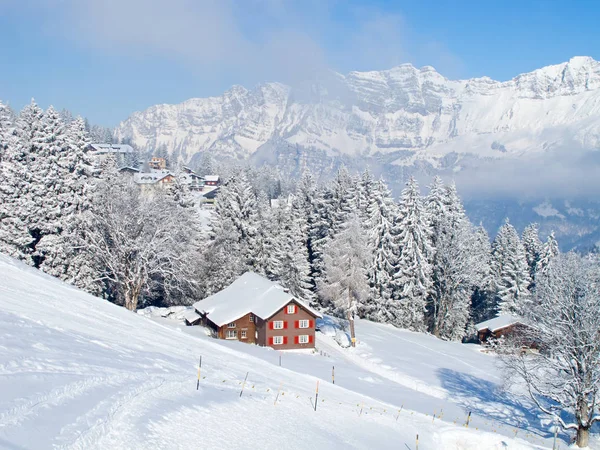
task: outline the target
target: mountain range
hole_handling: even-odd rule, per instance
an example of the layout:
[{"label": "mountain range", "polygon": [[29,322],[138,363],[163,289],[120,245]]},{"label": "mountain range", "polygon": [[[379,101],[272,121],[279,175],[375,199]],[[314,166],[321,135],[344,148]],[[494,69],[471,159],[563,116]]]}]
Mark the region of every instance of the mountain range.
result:
[{"label": "mountain range", "polygon": [[[600,177],[600,63],[589,57],[573,57],[569,61],[519,75],[508,81],[498,81],[485,77],[462,80],[450,80],[428,65],[419,69],[407,63],[384,71],[329,73],[316,80],[292,87],[279,83],[262,83],[251,90],[236,85],[219,97],[193,98],[177,105],[157,105],[133,114],[116,128],[115,134],[118,139],[130,139],[140,149],[148,152],[167,151],[176,160],[187,161],[207,153],[215,157],[273,164],[292,174],[308,169],[320,175],[330,173],[340,162],[358,169],[369,166],[390,181],[396,193],[408,174],[419,173],[429,176],[438,173],[463,181],[479,202],[491,195],[495,201],[505,202],[507,198],[523,200],[523,179],[513,183],[513,190],[500,196],[484,188],[479,192],[481,173],[484,183],[496,175],[501,178],[495,182],[505,188],[515,166],[532,168],[532,172],[520,173],[520,178],[531,179],[543,171],[539,189],[526,195],[531,211],[542,202],[566,200],[575,206],[582,195],[590,200],[590,183],[585,184],[586,192],[568,187],[565,178],[553,178],[555,172],[565,175],[563,160],[582,162],[582,172],[576,167],[566,175],[571,179]],[[593,223],[598,211],[592,206],[589,218]],[[561,183],[565,185],[565,196],[561,190]],[[541,223],[549,216],[540,216]]]}]

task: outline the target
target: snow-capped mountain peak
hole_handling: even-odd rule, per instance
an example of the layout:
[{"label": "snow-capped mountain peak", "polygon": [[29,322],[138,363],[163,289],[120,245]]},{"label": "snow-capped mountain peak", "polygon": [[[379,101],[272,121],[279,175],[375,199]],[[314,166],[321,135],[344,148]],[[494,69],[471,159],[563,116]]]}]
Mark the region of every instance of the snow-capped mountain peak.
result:
[{"label": "snow-capped mountain peak", "polygon": [[482,157],[499,157],[525,155],[569,142],[589,148],[600,147],[600,127],[594,118],[600,114],[600,63],[589,57],[577,56],[564,63],[544,67],[503,82],[486,77],[463,80],[449,80],[430,66],[416,68],[408,63],[386,70],[338,74],[308,88],[292,88],[279,83],[263,83],[250,90],[236,85],[220,96],[207,98],[194,98],[177,105],[158,105],[136,113],[120,124],[116,131],[117,138],[131,138],[141,149],[153,151],[161,147],[185,161],[198,152],[208,151],[218,156],[247,158],[267,143],[269,148],[286,145],[306,151],[323,150],[329,155],[368,156],[409,150],[414,153],[407,163],[423,158],[432,162],[450,152],[467,153]]}]

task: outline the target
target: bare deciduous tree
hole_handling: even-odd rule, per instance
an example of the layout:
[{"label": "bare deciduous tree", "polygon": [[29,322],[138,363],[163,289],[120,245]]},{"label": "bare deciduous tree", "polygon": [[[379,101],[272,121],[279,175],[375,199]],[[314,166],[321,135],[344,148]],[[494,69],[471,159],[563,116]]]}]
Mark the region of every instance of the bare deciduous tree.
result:
[{"label": "bare deciduous tree", "polygon": [[[598,265],[573,254],[566,254],[556,258],[537,280],[536,293],[525,311],[525,318],[530,327],[511,342],[501,345],[501,358],[510,374],[523,380],[531,397],[541,411],[552,416],[565,430],[577,430],[576,442],[579,447],[587,447],[589,439],[589,430],[594,423],[600,420],[597,403],[600,386],[600,321],[598,315],[600,308],[600,270]],[[539,346],[539,353],[514,351],[516,346],[528,345],[533,342]],[[560,412],[568,412],[573,420],[565,420]]]},{"label": "bare deciduous tree", "polygon": [[180,207],[172,198],[159,188],[145,194],[129,179],[116,176],[104,180],[98,191],[93,208],[88,214],[84,235],[86,251],[98,276],[97,280],[108,284],[116,302],[123,304],[128,310],[136,311],[141,294],[159,287],[164,295],[179,296],[179,303],[187,303],[183,297],[193,291],[194,277],[191,272],[195,266],[194,259],[197,233],[191,209]]}]

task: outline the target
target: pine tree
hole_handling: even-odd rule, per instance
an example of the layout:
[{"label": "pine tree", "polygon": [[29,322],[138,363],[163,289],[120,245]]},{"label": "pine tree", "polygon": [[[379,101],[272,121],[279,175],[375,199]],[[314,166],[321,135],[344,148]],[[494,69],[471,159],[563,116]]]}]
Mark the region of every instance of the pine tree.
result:
[{"label": "pine tree", "polygon": [[459,340],[465,335],[467,323],[470,317],[470,299],[485,270],[485,260],[481,260],[480,255],[473,252],[477,237],[468,220],[454,184],[444,187],[439,179],[435,179],[427,201],[429,222],[432,227],[432,242],[436,245],[432,260],[433,287],[431,291],[428,311],[431,333],[444,339]]},{"label": "pine tree", "polygon": [[8,150],[9,145],[14,145],[14,137],[15,131],[14,122],[11,110],[7,106],[0,102],[0,163],[1,163],[5,154]]},{"label": "pine tree", "polygon": [[330,203],[331,224],[330,237],[337,233],[337,231],[343,227],[349,216],[355,213],[357,209],[357,194],[356,181],[350,175],[347,169],[342,166],[338,171],[331,185],[331,196],[327,199]]},{"label": "pine tree", "polygon": [[43,112],[33,100],[21,112],[16,121],[14,135],[14,143],[6,149],[2,162],[2,175],[0,183],[2,206],[0,214],[0,251],[33,265],[31,255],[39,236],[33,236],[30,232],[30,220],[37,220],[32,215],[40,201],[36,196],[45,195],[36,181],[40,176],[31,170],[39,150],[39,143],[42,124]]},{"label": "pine tree", "polygon": [[546,241],[543,245],[540,253],[540,257],[537,266],[537,273],[544,273],[551,262],[560,253],[558,244],[555,237],[554,232],[551,232]]},{"label": "pine tree", "polygon": [[368,211],[369,248],[372,259],[368,273],[371,290],[371,295],[365,303],[364,316],[372,320],[386,322],[398,315],[396,311],[400,307],[400,303],[394,295],[394,291],[397,287],[394,282],[394,275],[397,269],[399,249],[394,233],[394,222],[398,214],[398,208],[383,180],[379,180],[372,188],[372,194],[373,200],[369,206]]},{"label": "pine tree", "polygon": [[[356,207],[361,223],[366,225],[370,219],[370,209],[372,204],[375,200],[376,192],[378,188],[378,183],[374,181],[370,172],[367,168],[356,182],[355,199]],[[382,184],[382,181],[378,182]]]},{"label": "pine tree", "polygon": [[495,317],[497,308],[495,301],[495,279],[492,258],[492,249],[488,233],[481,224],[476,230],[472,251],[481,268],[481,276],[472,296],[472,318],[475,324]]},{"label": "pine tree", "polygon": [[496,279],[498,302],[498,308],[499,314],[519,314],[524,306],[529,296],[529,292],[528,288],[531,282],[524,248],[518,235],[514,227],[507,221],[500,229],[493,244],[493,257]]},{"label": "pine tree", "polygon": [[313,300],[316,296],[316,280],[319,276],[322,265],[322,254],[317,244],[323,237],[326,232],[320,217],[318,207],[318,203],[320,195],[315,183],[311,175],[307,173],[302,176],[296,190],[295,199],[293,203],[297,215],[304,218],[306,225],[304,240],[308,256],[310,284]]},{"label": "pine tree", "polygon": [[425,322],[426,300],[432,286],[432,270],[430,262],[433,249],[430,244],[431,234],[431,229],[426,217],[417,182],[412,176],[402,193],[400,203],[399,216],[394,228],[400,248],[398,270],[394,277],[394,282],[397,287],[398,297],[401,304],[398,314],[392,321],[395,325],[405,328],[421,331],[425,330]]},{"label": "pine tree", "polygon": [[79,277],[79,273],[83,268],[76,261],[76,254],[78,250],[72,246],[73,237],[82,225],[82,213],[90,208],[93,202],[92,197],[95,184],[93,179],[98,175],[88,151],[89,137],[85,129],[83,118],[79,117],[71,120],[64,130],[64,147],[56,155],[56,177],[54,185],[54,206],[59,211],[54,232],[44,235],[36,247],[36,253],[40,259],[39,268],[50,274],[71,282]]},{"label": "pine tree", "polygon": [[525,228],[522,236],[522,240],[529,269],[529,274],[532,282],[529,290],[533,290],[535,280],[539,262],[540,261],[543,245],[539,237],[539,227],[537,223],[532,223]]},{"label": "pine tree", "polygon": [[310,275],[310,267],[307,243],[308,229],[307,219],[303,214],[301,203],[297,198],[293,196],[291,205],[284,210],[280,208],[282,215],[277,242],[278,255],[277,260],[278,278],[283,286],[289,289],[292,294],[311,303],[315,302],[315,295],[312,289],[313,285]]}]

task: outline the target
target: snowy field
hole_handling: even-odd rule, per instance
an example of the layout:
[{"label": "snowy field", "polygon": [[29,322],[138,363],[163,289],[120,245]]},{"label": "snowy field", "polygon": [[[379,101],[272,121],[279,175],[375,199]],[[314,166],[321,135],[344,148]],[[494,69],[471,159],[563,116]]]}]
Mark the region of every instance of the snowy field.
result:
[{"label": "snowy field", "polygon": [[[167,319],[150,319],[102,301],[6,257],[0,255],[0,448],[13,450],[34,449],[201,449],[208,448],[325,449],[372,448],[416,450],[417,433],[420,449],[512,449],[551,448],[552,440],[546,426],[519,400],[501,392],[493,357],[479,352],[477,347],[443,342],[430,337],[362,321],[357,324],[358,348],[342,350],[329,335],[317,335],[317,353],[283,352],[279,368],[279,352],[235,342],[217,341],[206,337],[201,327],[184,327]],[[203,355],[200,388],[196,390],[198,356]],[[313,407],[317,381],[321,380],[316,412]],[[469,410],[474,417],[468,429],[464,424]],[[335,366],[335,386],[331,381],[331,367]],[[241,397],[242,381],[248,372],[248,379]]]}]

